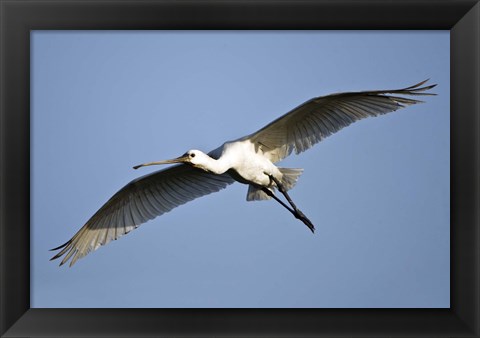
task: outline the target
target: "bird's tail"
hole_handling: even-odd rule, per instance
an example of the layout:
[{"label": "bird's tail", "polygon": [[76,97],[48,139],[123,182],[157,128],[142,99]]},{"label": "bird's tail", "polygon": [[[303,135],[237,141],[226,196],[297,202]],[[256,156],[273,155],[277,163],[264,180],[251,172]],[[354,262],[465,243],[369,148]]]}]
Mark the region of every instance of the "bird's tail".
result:
[{"label": "bird's tail", "polygon": [[[303,169],[291,168],[278,168],[283,175],[281,181],[286,190],[289,190],[294,187],[299,177],[303,173]],[[247,201],[264,200],[272,199],[266,193],[262,189],[253,185],[249,185],[247,196]]]},{"label": "bird's tail", "polygon": [[294,187],[299,177],[303,172],[303,169],[299,168],[278,168],[282,174],[282,180],[281,182],[287,191]]}]

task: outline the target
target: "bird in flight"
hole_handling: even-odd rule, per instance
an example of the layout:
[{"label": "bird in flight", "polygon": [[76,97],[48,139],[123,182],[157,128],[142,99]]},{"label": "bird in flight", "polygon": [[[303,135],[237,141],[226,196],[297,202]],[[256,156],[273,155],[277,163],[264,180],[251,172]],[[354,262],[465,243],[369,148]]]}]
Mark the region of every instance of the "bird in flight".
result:
[{"label": "bird in flight", "polygon": [[[169,164],[177,165],[145,175],[130,182],[110,198],[68,242],[51,250],[60,250],[51,260],[64,256],[60,263],[61,266],[70,260],[70,266],[89,253],[129,232],[144,223],[171,210],[176,207],[197,198],[223,189],[236,181],[248,185],[247,201],[274,199],[290,212],[293,216],[305,224],[312,233],[315,229],[314,225],[295,204],[287,193],[296,183],[303,169],[277,167],[275,163],[287,157],[294,151],[298,154],[308,149],[325,138],[356,121],[369,117],[385,114],[407,106],[423,102],[407,96],[430,95],[436,94],[426,92],[437,85],[424,85],[428,79],[412,86],[401,89],[338,93],[310,99],[257,131],[239,139],[227,142],[207,154],[199,150],[190,150],[179,157],[173,159],[146,163],[135,166],[134,170],[146,166]],[[279,191],[285,198],[286,202],[281,200],[274,192]]]}]

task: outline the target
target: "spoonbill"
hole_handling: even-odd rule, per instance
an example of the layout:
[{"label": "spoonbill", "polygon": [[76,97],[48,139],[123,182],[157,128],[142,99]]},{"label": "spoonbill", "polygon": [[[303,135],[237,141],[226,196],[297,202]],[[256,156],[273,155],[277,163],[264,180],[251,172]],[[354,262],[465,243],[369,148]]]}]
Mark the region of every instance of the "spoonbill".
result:
[{"label": "spoonbill", "polygon": [[[277,167],[275,163],[290,155],[294,151],[298,154],[308,149],[325,138],[356,121],[367,117],[385,114],[423,101],[401,96],[436,95],[425,92],[437,85],[424,85],[428,79],[412,86],[401,89],[338,93],[310,99],[252,134],[226,143],[206,154],[199,150],[190,150],[174,159],[146,163],[132,167],[136,169],[146,166],[169,164],[178,164],[133,180],[111,197],[68,242],[51,250],[60,250],[51,260],[64,256],[59,266],[71,260],[70,266],[89,253],[129,232],[144,223],[171,210],[176,207],[197,198],[223,189],[236,181],[248,185],[247,201],[274,199],[308,227],[313,234],[315,229],[314,225],[293,202],[287,191],[294,187],[303,169]],[[286,203],[274,194],[277,189],[285,197]]]}]

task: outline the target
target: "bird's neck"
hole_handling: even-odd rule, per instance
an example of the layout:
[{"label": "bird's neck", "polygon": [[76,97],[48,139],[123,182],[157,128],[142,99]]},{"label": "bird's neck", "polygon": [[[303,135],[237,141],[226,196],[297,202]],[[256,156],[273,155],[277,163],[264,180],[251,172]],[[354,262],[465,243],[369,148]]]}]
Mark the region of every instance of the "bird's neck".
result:
[{"label": "bird's neck", "polygon": [[215,159],[207,155],[205,161],[206,162],[198,167],[200,167],[204,170],[219,175],[224,173],[228,170],[230,169],[230,163],[224,158],[220,157],[219,159]]}]

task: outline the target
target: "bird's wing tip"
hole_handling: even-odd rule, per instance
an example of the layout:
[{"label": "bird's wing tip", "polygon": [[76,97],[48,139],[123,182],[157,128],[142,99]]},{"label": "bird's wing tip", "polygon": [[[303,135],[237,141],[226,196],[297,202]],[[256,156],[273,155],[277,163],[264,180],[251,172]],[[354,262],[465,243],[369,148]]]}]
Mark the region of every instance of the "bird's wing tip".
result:
[{"label": "bird's wing tip", "polygon": [[63,248],[72,242],[71,241],[70,239],[69,241],[68,241],[61,245],[55,248],[49,249],[49,251],[55,251]]},{"label": "bird's wing tip", "polygon": [[412,89],[417,88],[428,82],[430,79],[431,78],[427,78],[427,79],[422,81],[418,83],[413,85],[406,88],[404,89]]},{"label": "bird's wing tip", "polygon": [[411,86],[397,91],[399,94],[410,95],[432,96],[436,96],[438,94],[434,93],[427,93],[425,92],[436,87],[437,85],[438,84],[433,84],[424,86],[422,87],[425,83],[429,81],[431,79],[427,79],[423,81]]},{"label": "bird's wing tip", "polygon": [[50,261],[56,260],[57,259],[63,255],[59,255],[61,254],[59,253],[55,255],[51,258],[50,257]]}]

